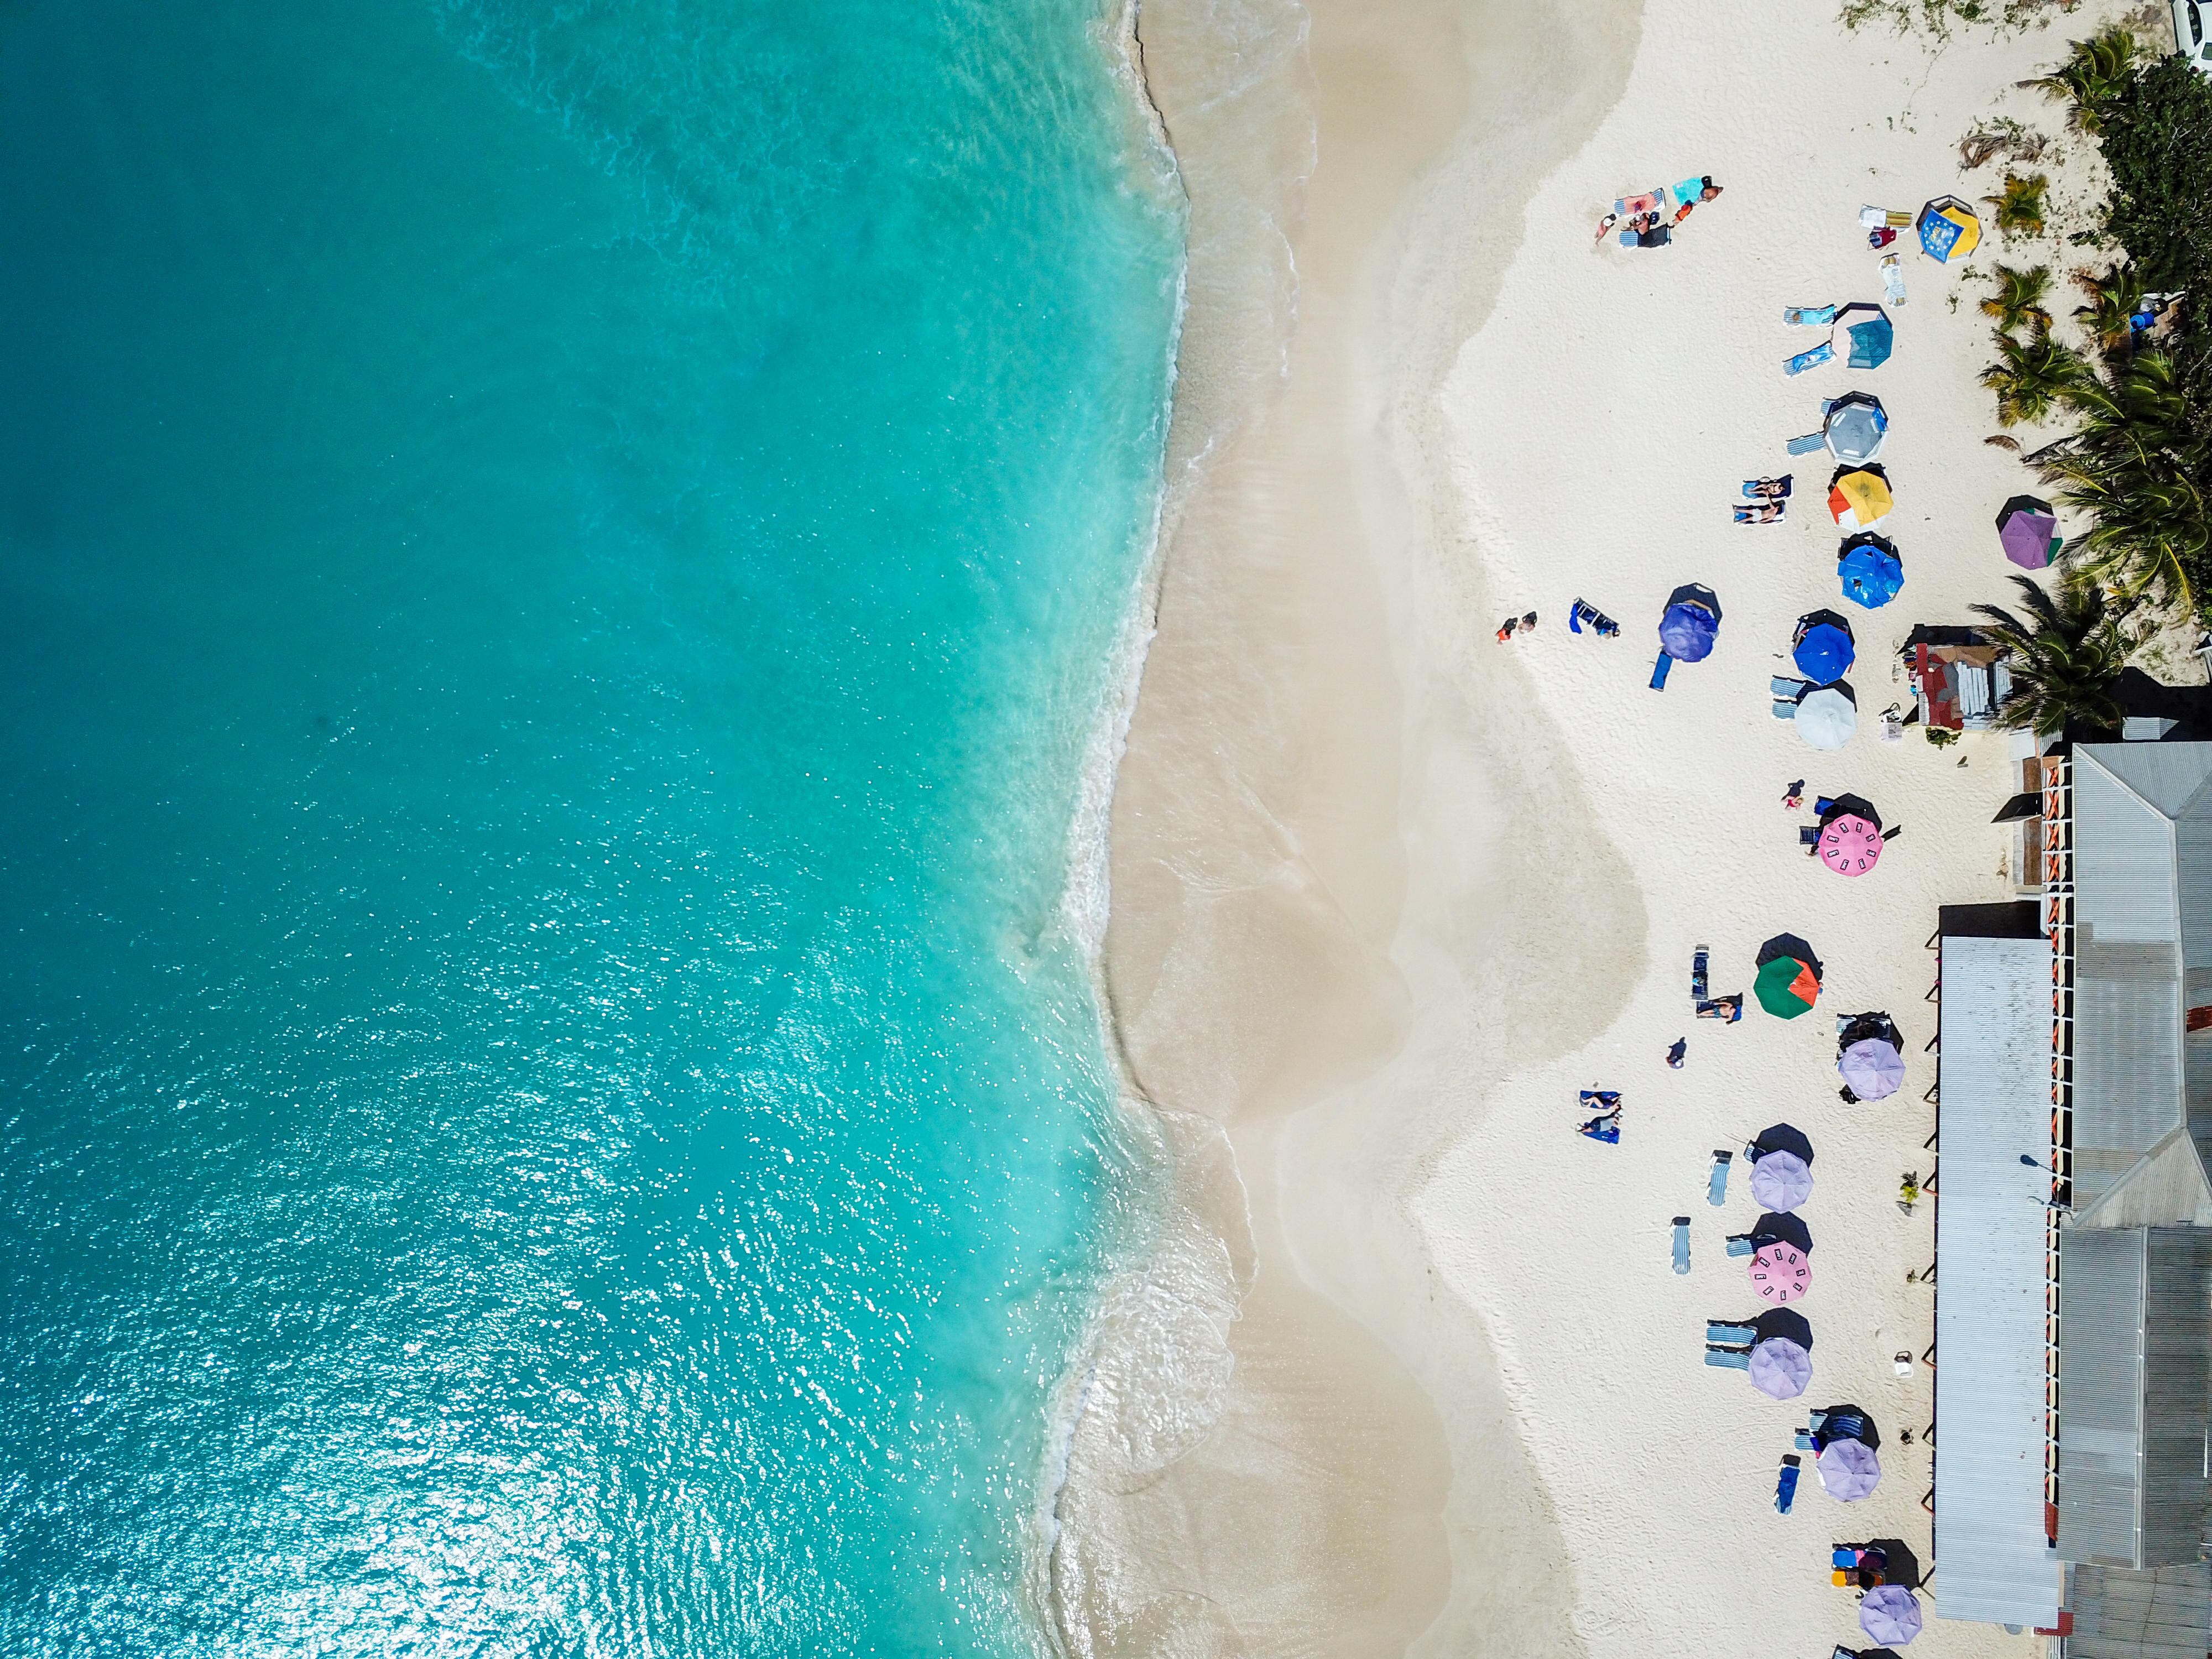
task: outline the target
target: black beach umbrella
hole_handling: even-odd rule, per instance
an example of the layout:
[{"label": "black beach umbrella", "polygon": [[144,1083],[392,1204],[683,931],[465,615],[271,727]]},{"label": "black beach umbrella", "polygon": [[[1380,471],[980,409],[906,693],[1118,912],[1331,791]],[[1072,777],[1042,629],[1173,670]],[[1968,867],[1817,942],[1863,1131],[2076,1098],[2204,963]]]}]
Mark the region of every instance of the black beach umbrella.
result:
[{"label": "black beach umbrella", "polygon": [[1753,1322],[1758,1340],[1763,1341],[1778,1337],[1792,1341],[1809,1353],[1813,1346],[1812,1328],[1806,1318],[1790,1308],[1775,1308],[1764,1312]]},{"label": "black beach umbrella", "polygon": [[1769,962],[1785,957],[1796,960],[1810,969],[1817,981],[1824,978],[1824,967],[1808,943],[1799,936],[1785,933],[1771,938],[1760,948],[1756,958],[1755,966],[1763,967]]},{"label": "black beach umbrella", "polygon": [[1869,1413],[1856,1404],[1845,1403],[1826,1407],[1819,1413],[1824,1419],[1821,1427],[1813,1434],[1816,1449],[1824,1449],[1830,1442],[1841,1439],[1856,1439],[1865,1444],[1871,1449],[1878,1449],[1881,1441],[1880,1431]]},{"label": "black beach umbrella", "polygon": [[[1886,1583],[1917,1591],[1920,1587],[1923,1575],[1916,1553],[1901,1538],[1882,1538],[1869,1540],[1863,1548],[1881,1551],[1886,1559],[1882,1571]],[[1886,1650],[1875,1650],[1879,1653],[1890,1651]]]},{"label": "black beach umbrella", "polygon": [[1760,1132],[1749,1146],[1753,1162],[1770,1152],[1791,1152],[1808,1165],[1814,1161],[1814,1149],[1808,1138],[1793,1126],[1786,1123],[1777,1123]]},{"label": "black beach umbrella", "polygon": [[1836,818],[1845,816],[1856,816],[1865,819],[1878,831],[1882,828],[1882,821],[1879,811],[1866,799],[1852,794],[1843,794],[1831,799],[1826,810],[1820,813],[1819,822],[1823,828]]},{"label": "black beach umbrella", "polygon": [[1899,1028],[1885,1012],[1869,1012],[1843,1018],[1838,1036],[1838,1053],[1861,1041],[1876,1039],[1887,1042],[1902,1054],[1903,1044]]},{"label": "black beach umbrella", "polygon": [[1790,1212],[1765,1212],[1760,1216],[1751,1229],[1750,1236],[1755,1249],[1771,1243],[1786,1243],[1808,1255],[1813,1247],[1809,1229],[1801,1218]]}]

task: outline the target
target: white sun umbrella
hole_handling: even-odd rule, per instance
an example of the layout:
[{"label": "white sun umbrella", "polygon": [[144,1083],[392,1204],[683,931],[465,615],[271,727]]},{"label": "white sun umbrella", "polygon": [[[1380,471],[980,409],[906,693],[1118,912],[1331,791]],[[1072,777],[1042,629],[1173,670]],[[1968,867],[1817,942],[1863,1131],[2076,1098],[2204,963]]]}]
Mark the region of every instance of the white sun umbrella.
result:
[{"label": "white sun umbrella", "polygon": [[1841,749],[1856,731],[1856,707],[1847,688],[1839,684],[1817,687],[1803,695],[1797,702],[1795,722],[1799,736],[1814,747],[1828,750]]}]

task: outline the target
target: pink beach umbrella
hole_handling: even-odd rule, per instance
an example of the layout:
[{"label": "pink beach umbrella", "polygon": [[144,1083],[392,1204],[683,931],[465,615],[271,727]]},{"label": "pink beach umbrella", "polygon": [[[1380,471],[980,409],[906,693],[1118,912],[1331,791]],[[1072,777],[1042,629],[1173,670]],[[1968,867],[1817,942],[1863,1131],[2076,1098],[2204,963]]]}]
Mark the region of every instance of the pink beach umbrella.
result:
[{"label": "pink beach umbrella", "polygon": [[1820,1454],[1815,1465],[1823,1487],[1832,1498],[1845,1502],[1861,1500],[1872,1494],[1879,1482],[1881,1470],[1875,1450],[1856,1439],[1840,1439],[1831,1442]]},{"label": "pink beach umbrella", "polygon": [[1900,1647],[1910,1643],[1922,1631],[1923,1620],[1917,1601],[1909,1590],[1899,1585],[1883,1585],[1869,1591],[1860,1602],[1859,1620],[1863,1630],[1876,1642],[1889,1647]]},{"label": "pink beach umbrella", "polygon": [[1752,1349],[1748,1364],[1748,1376],[1753,1386],[1771,1399],[1784,1400],[1799,1397],[1808,1385],[1813,1372],[1809,1355],[1802,1346],[1786,1338],[1776,1337],[1760,1342]]},{"label": "pink beach umbrella", "polygon": [[1865,818],[1856,814],[1844,814],[1832,820],[1821,831],[1818,847],[1820,860],[1830,869],[1849,878],[1863,874],[1878,862],[1884,845],[1880,830]]},{"label": "pink beach umbrella", "polygon": [[1809,1289],[1810,1275],[1809,1258],[1803,1252],[1787,1242],[1775,1242],[1758,1249],[1752,1257],[1747,1272],[1756,1291],[1764,1301],[1776,1304],[1787,1304],[1803,1295]]}]

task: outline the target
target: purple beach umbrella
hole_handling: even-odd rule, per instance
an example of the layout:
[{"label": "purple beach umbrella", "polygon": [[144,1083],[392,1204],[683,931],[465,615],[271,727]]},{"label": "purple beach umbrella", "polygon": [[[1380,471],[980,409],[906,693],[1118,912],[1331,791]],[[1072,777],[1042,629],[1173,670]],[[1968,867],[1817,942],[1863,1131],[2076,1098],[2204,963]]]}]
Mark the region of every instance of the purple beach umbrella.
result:
[{"label": "purple beach umbrella", "polygon": [[1838,1069],[1847,1085],[1862,1101],[1879,1100],[1894,1094],[1903,1084],[1905,1066],[1897,1048],[1882,1039],[1869,1037],[1849,1045],[1839,1058]]},{"label": "purple beach umbrella", "polygon": [[1881,1474],[1876,1453],[1857,1439],[1838,1439],[1829,1443],[1819,1455],[1816,1467],[1823,1487],[1832,1498],[1848,1502],[1864,1499],[1875,1491]]},{"label": "purple beach umbrella", "polygon": [[1860,1603],[1859,1620],[1863,1631],[1884,1646],[1900,1647],[1910,1643],[1922,1630],[1922,1616],[1917,1599],[1910,1590],[1898,1585],[1884,1585],[1869,1591]]},{"label": "purple beach umbrella", "polygon": [[1752,1195],[1765,1211],[1791,1212],[1809,1198],[1813,1187],[1813,1176],[1804,1159],[1791,1152],[1774,1152],[1759,1158],[1752,1167]]},{"label": "purple beach umbrella", "polygon": [[1774,1337],[1760,1342],[1751,1350],[1747,1373],[1753,1386],[1771,1399],[1790,1400],[1802,1395],[1811,1378],[1812,1365],[1809,1355],[1799,1344],[1786,1338]]},{"label": "purple beach umbrella", "polygon": [[2001,544],[2008,560],[2026,569],[2046,568],[2061,542],[2053,510],[2048,504],[2031,496],[2019,495],[2007,501],[1996,520]]}]

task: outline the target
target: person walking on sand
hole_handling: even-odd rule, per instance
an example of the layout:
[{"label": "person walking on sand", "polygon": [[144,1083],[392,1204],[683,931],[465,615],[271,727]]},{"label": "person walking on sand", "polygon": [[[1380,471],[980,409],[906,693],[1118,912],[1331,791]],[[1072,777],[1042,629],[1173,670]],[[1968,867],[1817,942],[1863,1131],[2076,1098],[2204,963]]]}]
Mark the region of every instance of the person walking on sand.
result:
[{"label": "person walking on sand", "polygon": [[1525,614],[1520,618],[1518,625],[1520,632],[1533,632],[1538,624],[1538,613],[1533,611]]},{"label": "person walking on sand", "polygon": [[1666,1062],[1670,1068],[1680,1069],[1683,1066],[1686,1050],[1686,1038],[1677,1038],[1670,1047],[1666,1056]]},{"label": "person walking on sand", "polygon": [[1802,810],[1804,780],[1795,781],[1788,786],[1782,804],[1786,811]]},{"label": "person walking on sand", "polygon": [[1510,642],[1519,628],[1519,619],[1510,616],[1496,631],[1496,638],[1499,643]]}]

